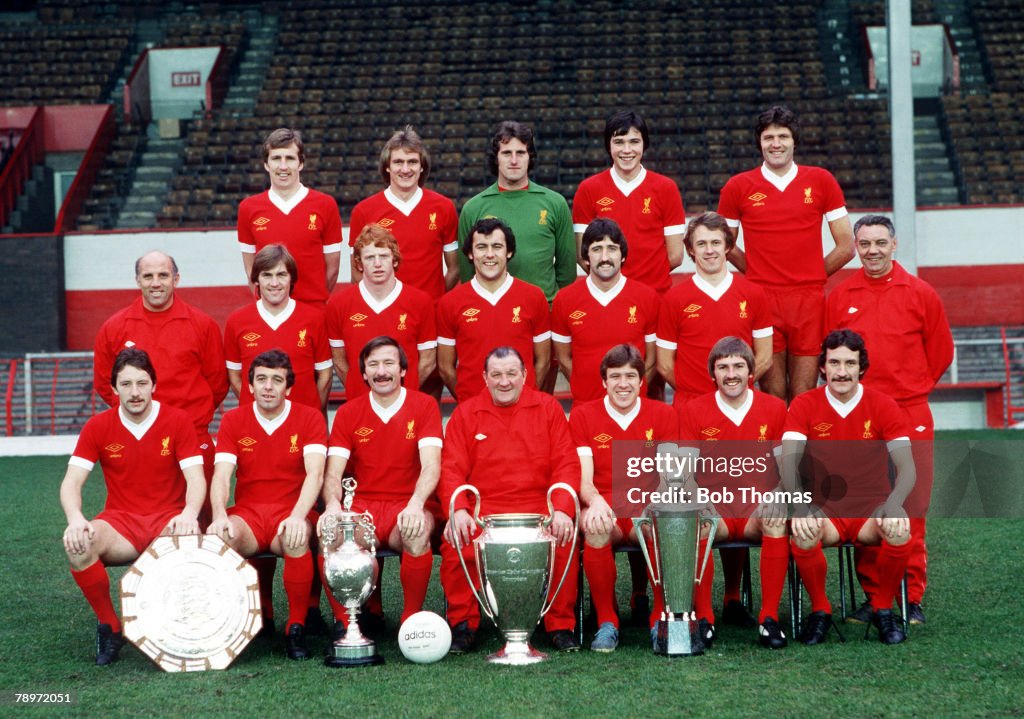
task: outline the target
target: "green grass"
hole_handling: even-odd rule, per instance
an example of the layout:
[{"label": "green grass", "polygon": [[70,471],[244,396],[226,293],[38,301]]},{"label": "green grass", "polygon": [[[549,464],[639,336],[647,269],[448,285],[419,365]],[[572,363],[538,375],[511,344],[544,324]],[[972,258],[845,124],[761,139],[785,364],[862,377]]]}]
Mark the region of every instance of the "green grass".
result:
[{"label": "green grass", "polygon": [[[65,523],[56,496],[65,465],[64,458],[0,458],[0,535],[2,543],[0,622],[0,690],[74,692],[78,703],[66,709],[14,707],[5,695],[0,716],[129,716],[217,717],[222,716],[483,717],[516,715],[534,717],[732,716],[795,715],[864,717],[885,716],[1022,716],[1024,712],[1024,607],[1024,544],[1022,520],[947,519],[930,522],[930,586],[926,606],[929,624],[912,628],[908,642],[892,648],[861,639],[862,630],[850,627],[845,645],[831,637],[827,645],[811,648],[795,645],[774,654],[755,645],[753,631],[721,628],[719,643],[704,657],[670,660],[652,655],[645,630],[624,628],[620,649],[611,655],[559,655],[538,666],[510,668],[487,665],[482,651],[422,667],[405,662],[392,639],[380,643],[385,666],[358,670],[331,670],[318,661],[295,663],[285,660],[282,640],[254,642],[227,671],[182,675],[164,674],[132,646],[125,649],[119,663],[102,669],[93,665],[94,617],[69,576],[59,539]],[[390,560],[384,573],[385,607],[390,618],[398,612],[397,562]],[[102,480],[97,471],[86,486],[86,513],[98,512],[103,500]],[[436,569],[427,608],[441,611]],[[498,638],[485,630],[484,651],[498,648]],[[830,594],[838,604],[837,582],[830,577]],[[277,607],[282,614],[285,605],[278,581]],[[620,577],[628,574],[620,556]]]}]

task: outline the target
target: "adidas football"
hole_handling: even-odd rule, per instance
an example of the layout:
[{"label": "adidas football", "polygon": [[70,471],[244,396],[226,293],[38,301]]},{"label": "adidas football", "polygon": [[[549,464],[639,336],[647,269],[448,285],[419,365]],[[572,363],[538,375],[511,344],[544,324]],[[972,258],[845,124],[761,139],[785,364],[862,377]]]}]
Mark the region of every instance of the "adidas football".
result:
[{"label": "adidas football", "polygon": [[438,661],[448,653],[451,643],[451,631],[445,620],[437,614],[429,611],[421,611],[410,616],[401,626],[398,636],[399,647],[405,658],[414,663],[426,664]]}]

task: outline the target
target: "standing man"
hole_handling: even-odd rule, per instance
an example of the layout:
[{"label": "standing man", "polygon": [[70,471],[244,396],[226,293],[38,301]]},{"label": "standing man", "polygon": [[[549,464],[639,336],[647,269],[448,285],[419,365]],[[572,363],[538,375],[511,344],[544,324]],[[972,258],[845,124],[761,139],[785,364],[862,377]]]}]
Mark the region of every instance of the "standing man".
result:
[{"label": "standing man", "polygon": [[383,336],[393,337],[412,361],[407,378],[410,387],[417,390],[436,368],[437,335],[434,322],[434,304],[427,293],[396,278],[396,272],[404,262],[404,257],[395,238],[390,231],[376,224],[367,224],[361,231],[353,246],[355,265],[361,277],[358,283],[333,296],[327,306],[327,327],[335,370],[345,387],[347,400],[367,394],[367,385],[361,376],[350,376],[351,369],[357,366],[362,348],[374,337]]},{"label": "standing man", "polygon": [[[158,376],[146,352],[135,348],[121,350],[114,359],[108,381],[119,405],[90,418],[80,435],[60,489],[60,501],[68,523],[62,538],[72,576],[98,618],[96,665],[107,665],[117,660],[124,642],[121,624],[111,600],[106,564],[125,564],[136,559],[157,536],[164,534],[199,534],[198,516],[206,493],[203,462],[190,418],[184,412],[152,399]],[[91,522],[82,515],[82,489],[95,463],[100,462],[107,491],[106,507]]]},{"label": "standing man", "polygon": [[[728,256],[732,263],[752,281],[765,289],[773,306],[773,362],[760,381],[764,390],[787,401],[815,386],[817,378],[816,359],[824,322],[824,285],[827,277],[842,268],[854,255],[853,240],[843,194],[833,175],[821,168],[795,165],[794,150],[799,141],[799,126],[795,114],[787,108],[776,105],[759,115],[753,141],[764,159],[761,167],[733,176],[721,190],[718,212],[727,219],[735,238],[742,224],[745,250],[734,247]],[[835,247],[821,259],[822,220],[827,221]]]},{"label": "standing man", "polygon": [[[309,542],[317,517],[314,507],[321,489],[326,452],[326,425],[321,410],[288,400],[296,378],[287,354],[277,348],[255,356],[248,368],[249,391],[255,401],[225,413],[218,434],[218,451],[210,493],[213,521],[206,532],[217,535],[245,558],[268,550],[284,559],[283,583],[289,607],[286,635],[286,653],[292,661],[310,658],[305,632],[308,598],[315,571]],[[237,473],[233,507],[227,509],[232,473]]]},{"label": "standing man", "polygon": [[207,477],[212,476],[215,450],[208,428],[215,411],[228,392],[228,381],[220,329],[211,317],[174,296],[180,278],[177,266],[172,257],[153,250],[137,260],[135,266],[136,281],[142,296],[129,306],[110,317],[100,328],[94,344],[94,389],[112,408],[118,404],[118,395],[109,382],[116,355],[125,348],[137,348],[147,351],[155,369],[166,379],[155,399],[184,411],[193,423],[203,457]]},{"label": "standing man", "polygon": [[676,183],[668,177],[647,170],[642,164],[643,153],[650,145],[649,131],[645,119],[632,110],[614,112],[607,119],[604,132],[605,147],[612,162],[612,167],[582,181],[573,200],[573,225],[580,265],[586,270],[588,258],[582,249],[582,238],[588,224],[597,217],[613,219],[621,226],[633,249],[635,259],[624,272],[629,278],[644,283],[663,295],[672,285],[670,271],[683,263],[683,236],[685,229],[685,216],[682,198]]},{"label": "standing man", "polygon": [[299,301],[323,305],[336,285],[339,270],[341,246],[341,222],[337,204],[332,197],[302,185],[300,178],[305,158],[301,134],[295,130],[281,127],[268,135],[263,145],[264,168],[270,177],[271,187],[266,192],[246,198],[239,206],[237,226],[238,236],[246,277],[250,278],[254,254],[265,246],[273,243],[285,245],[295,259],[299,270],[299,277],[293,289],[293,298]]},{"label": "standing man", "polygon": [[[342,489],[341,480],[348,472],[358,483],[353,511],[368,511],[373,515],[377,543],[401,553],[400,578],[404,599],[401,622],[421,609],[428,589],[433,560],[431,542],[442,515],[435,493],[440,473],[442,438],[441,417],[437,403],[428,395],[402,386],[410,364],[398,341],[382,335],[373,339],[360,349],[358,366],[363,380],[370,388],[369,392],[345,403],[336,415],[330,438],[329,456],[324,488],[325,516],[341,511]],[[336,633],[341,632],[347,617],[344,608],[329,594],[334,612]]]},{"label": "standing man", "polygon": [[[609,653],[618,646],[619,622],[615,599],[616,569],[613,548],[625,543],[637,546],[637,535],[630,516],[621,516],[614,506],[612,444],[620,440],[655,442],[662,440],[674,441],[678,435],[678,422],[673,410],[662,402],[639,397],[647,368],[640,352],[633,344],[618,344],[607,351],[598,368],[605,394],[603,398],[575,404],[570,415],[569,426],[581,466],[580,500],[585,505],[581,523],[585,544],[583,564],[597,616],[598,629],[590,647],[594,651]],[[658,610],[650,615],[656,619],[661,614]]]},{"label": "standing man", "polygon": [[[930,285],[908,272],[892,259],[897,246],[894,224],[885,216],[867,215],[858,220],[854,226],[855,247],[863,268],[831,291],[827,303],[827,326],[831,329],[849,329],[857,331],[873,349],[872,373],[864,384],[891,396],[906,413],[911,429],[911,442],[917,475],[910,518],[912,539],[908,567],[908,621],[914,624],[924,623],[925,618],[921,605],[926,586],[927,551],[925,543],[925,514],[929,502],[933,476],[934,421],[927,401],[928,396],[953,359],[954,345],[950,327],[940,298]],[[857,567],[863,589],[870,596],[878,585],[877,548],[858,549]],[[846,621],[867,621],[870,617],[866,603]]]},{"label": "standing man", "polygon": [[743,277],[728,270],[727,255],[736,243],[724,218],[713,212],[706,212],[691,220],[685,238],[685,248],[697,266],[695,274],[666,293],[660,310],[657,340],[658,371],[675,390],[673,405],[678,407],[715,389],[714,377],[708,378],[707,357],[713,346],[721,337],[734,335],[753,347],[755,361],[750,374],[751,381],[764,374],[772,362],[772,341],[773,331],[770,308],[764,291]]},{"label": "standing man", "polygon": [[[382,148],[379,167],[382,180],[389,185],[386,189],[363,200],[353,208],[350,224],[350,245],[354,245],[366,224],[377,224],[391,231],[396,239],[403,258],[399,279],[427,293],[436,301],[457,283],[459,275],[458,263],[457,214],[452,200],[424,187],[430,171],[430,156],[420,137],[410,124],[403,129],[395,132]],[[361,277],[361,268],[356,266],[357,255],[353,254],[352,282],[357,282]]]},{"label": "standing man", "polygon": [[518,253],[517,239],[510,227],[499,218],[479,219],[464,235],[462,252],[476,270],[473,278],[445,295],[437,306],[437,365],[442,378],[453,397],[469,399],[483,390],[485,358],[496,343],[509,345],[532,366],[538,380],[546,376],[550,362],[550,312],[543,294],[536,286],[512,276],[508,271],[508,263]]},{"label": "standing man", "polygon": [[574,403],[599,399],[607,394],[602,385],[603,373],[599,371],[606,353],[615,343],[628,343],[637,349],[646,365],[640,379],[649,380],[654,371],[655,353],[654,345],[658,308],[658,296],[651,288],[631,278],[627,279],[622,272],[629,250],[626,239],[616,222],[602,216],[591,222],[583,233],[581,246],[590,274],[558,292],[553,305],[551,323],[554,352],[559,368],[569,381]]},{"label": "standing man", "polygon": [[287,353],[296,379],[289,392],[289,400],[325,411],[332,377],[332,360],[323,313],[315,307],[297,302],[290,295],[297,278],[297,267],[294,259],[283,245],[270,244],[255,254],[249,279],[257,289],[258,298],[255,302],[234,312],[227,320],[224,341],[228,377],[232,389],[243,406],[254,401],[249,382],[243,382],[243,377],[247,377],[253,359],[276,347]]},{"label": "standing man", "polygon": [[[529,180],[529,172],[537,161],[533,130],[522,122],[502,121],[492,138],[487,157],[490,174],[497,175],[497,182],[465,203],[459,218],[458,235],[464,242],[478,221],[485,218],[500,218],[514,233],[518,241],[518,251],[513,261],[509,254],[508,272],[513,276],[541,288],[549,305],[559,289],[576,280],[576,251],[569,208],[564,198],[557,193]],[[462,282],[473,278],[475,267],[468,261],[460,261]],[[538,375],[538,383],[544,379],[544,375]],[[476,367],[473,373],[479,375],[480,368]]]},{"label": "standing man", "polygon": [[[823,643],[833,622],[825,585],[828,566],[822,548],[852,541],[868,545],[881,545],[877,560],[878,585],[870,600],[871,620],[884,644],[901,643],[906,637],[898,617],[891,612],[892,604],[904,574],[910,551],[910,525],[905,506],[915,483],[915,471],[909,438],[910,429],[905,414],[887,394],[863,385],[860,380],[870,367],[864,340],[854,331],[846,329],[830,332],[822,344],[819,362],[825,385],[796,397],[790,407],[783,436],[782,477],[787,490],[797,490],[800,473],[810,468],[813,506],[800,507],[791,521],[792,554],[811,601],[811,612],[798,639],[807,646]],[[890,482],[890,460],[895,469],[895,480]],[[811,456],[800,465],[806,450]]]},{"label": "standing man", "polygon": [[[446,514],[454,491],[462,484],[471,484],[481,493],[481,515],[514,512],[547,514],[546,491],[558,481],[579,489],[580,469],[562,407],[552,396],[526,387],[527,366],[514,347],[501,346],[489,351],[482,366],[486,390],[473,395],[464,395],[446,427],[439,496]],[[470,514],[471,499],[462,494],[455,512],[449,519],[441,549],[441,580],[448,603],[447,618],[452,627],[451,653],[463,653],[473,648],[480,619],[479,609],[463,572],[453,543],[456,532],[464,549],[463,554],[472,577],[476,563],[470,543],[479,531]],[[578,561],[573,548],[573,502],[566,492],[555,491],[551,498],[555,510],[549,530],[557,540],[553,577],[561,577],[568,561],[569,573],[543,624],[556,651],[569,652],[580,649],[574,633]],[[558,585],[551,582],[549,595]]]},{"label": "standing man", "polygon": [[[747,343],[738,337],[728,336],[716,341],[707,358],[707,372],[713,379],[717,389],[690,402],[679,412],[681,440],[685,443],[696,444],[702,459],[721,458],[733,463],[738,458],[766,458],[766,469],[747,472],[740,478],[721,472],[701,471],[695,478],[698,485],[711,491],[731,490],[737,501],[717,504],[717,509],[723,515],[712,541],[760,541],[761,608],[757,624],[760,645],[773,649],[785,648],[787,640],[779,622],[779,607],[789,563],[789,544],[786,525],[787,518],[784,504],[743,501],[740,488],[749,488],[763,494],[779,489],[779,476],[773,453],[778,449],[786,419],[786,404],[775,397],[752,389],[750,385],[756,364],[755,355]],[[695,608],[699,620],[707,622],[713,640],[715,620],[711,594],[714,572],[713,559],[695,593]],[[727,570],[723,614],[723,620],[741,624],[749,616],[739,596],[739,576],[730,577]]]}]

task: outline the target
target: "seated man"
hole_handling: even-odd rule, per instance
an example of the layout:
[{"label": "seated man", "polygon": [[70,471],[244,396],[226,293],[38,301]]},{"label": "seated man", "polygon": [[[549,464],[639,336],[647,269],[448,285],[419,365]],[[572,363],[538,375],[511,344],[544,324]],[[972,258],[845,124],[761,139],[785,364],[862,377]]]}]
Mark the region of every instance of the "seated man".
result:
[{"label": "seated man", "polygon": [[[286,399],[296,380],[289,358],[283,351],[274,348],[252,359],[248,373],[249,390],[255,401],[225,413],[218,434],[218,447],[210,493],[213,521],[207,531],[220,537],[245,558],[268,550],[284,558],[283,583],[289,607],[286,635],[287,656],[294,661],[310,658],[305,636],[305,618],[314,569],[309,543],[316,516],[314,507],[321,488],[326,451],[326,426],[320,410]],[[235,504],[227,510],[232,472],[237,469]]]},{"label": "seated man", "polygon": [[[199,534],[198,516],[206,494],[202,455],[191,420],[184,412],[152,400],[157,377],[147,353],[131,347],[116,354],[110,380],[120,404],[89,419],[80,435],[60,489],[60,501],[68,523],[62,538],[72,575],[98,618],[96,665],[107,665],[117,660],[124,641],[120,621],[112,603],[106,565],[121,565],[135,560],[156,537],[163,534]],[[106,506],[90,523],[82,513],[82,489],[97,460],[101,466],[107,490]]]},{"label": "seated man", "polygon": [[585,547],[583,562],[598,622],[598,629],[591,646],[592,651],[611,652],[617,647],[619,623],[615,597],[616,569],[613,548],[625,543],[637,546],[637,533],[629,516],[618,516],[612,500],[612,447],[615,440],[650,441],[660,439],[675,439],[678,433],[678,421],[672,408],[662,402],[639,397],[645,374],[645,362],[639,350],[631,344],[621,344],[610,348],[601,362],[599,372],[606,394],[604,398],[575,405],[570,416],[569,425],[581,466],[581,485],[580,498],[584,505],[581,524],[584,534]]},{"label": "seated man", "polygon": [[[757,464],[751,464],[755,469],[739,478],[722,472],[697,471],[696,484],[710,491],[730,490],[736,500],[715,505],[722,516],[713,541],[760,541],[761,606],[758,632],[761,645],[773,649],[786,647],[787,639],[778,621],[778,610],[789,562],[785,503],[763,502],[758,498],[744,496],[740,490],[749,489],[762,493],[775,492],[779,487],[778,471],[774,458],[786,419],[786,405],[781,399],[749,388],[755,365],[754,353],[746,342],[734,336],[721,338],[713,347],[708,358],[708,371],[718,389],[693,400],[680,410],[680,436],[683,442],[698,445],[702,461],[726,457],[732,466],[738,458],[767,457],[763,472]],[[703,638],[713,640],[715,618],[710,599],[715,565],[711,559],[695,595],[695,608],[699,619],[711,627],[711,635]],[[731,611],[747,613],[738,599],[726,598],[724,614],[729,612],[731,601],[740,605]]]},{"label": "seated man", "polygon": [[[449,510],[451,497],[461,484],[471,484],[481,493],[481,515],[501,513],[529,513],[548,514],[546,496],[551,485],[561,482],[578,489],[580,470],[562,407],[552,396],[527,387],[527,369],[520,354],[512,347],[502,346],[491,350],[483,361],[485,390],[473,396],[463,396],[446,428],[439,493],[443,510]],[[480,619],[479,610],[455,551],[454,536],[457,532],[471,576],[476,563],[470,543],[479,531],[470,513],[472,499],[463,493],[455,511],[449,518],[441,548],[441,582],[448,600],[448,622],[453,626],[451,653],[463,653],[473,648]],[[568,562],[569,573],[543,623],[555,650],[569,652],[580,649],[574,633],[578,559],[572,551],[574,504],[566,492],[556,491],[551,496],[555,510],[549,530],[559,541],[549,595],[554,592]]]},{"label": "seated man", "polygon": [[[360,351],[358,362],[363,381],[369,386],[369,392],[344,404],[336,414],[329,442],[329,455],[324,486],[325,516],[341,511],[342,492],[341,481],[347,470],[358,482],[352,511],[369,511],[373,517],[377,543],[402,553],[400,575],[404,598],[401,622],[421,610],[428,589],[433,560],[431,541],[442,515],[435,494],[440,471],[442,439],[441,417],[437,403],[428,395],[402,386],[409,367],[407,355],[395,339],[382,335],[369,341]],[[344,633],[347,617],[344,607],[329,595],[334,613],[336,637]]]},{"label": "seated man", "polygon": [[[824,341],[817,365],[827,384],[798,396],[791,405],[783,436],[783,479],[787,489],[797,487],[800,469],[811,469],[812,499],[819,507],[795,514],[791,524],[792,552],[813,607],[799,641],[810,646],[824,641],[832,624],[831,608],[825,589],[827,565],[822,548],[848,542],[881,546],[878,558],[878,590],[871,596],[872,620],[883,643],[894,644],[905,641],[905,633],[890,609],[906,568],[910,550],[910,523],[904,505],[917,479],[909,439],[910,428],[904,413],[889,396],[863,385],[860,380],[870,364],[863,339],[854,331],[848,329],[831,331]],[[897,471],[890,489],[889,458]],[[806,451],[812,461],[800,463]],[[855,442],[834,440],[874,440]],[[843,492],[833,491],[841,484]]]}]

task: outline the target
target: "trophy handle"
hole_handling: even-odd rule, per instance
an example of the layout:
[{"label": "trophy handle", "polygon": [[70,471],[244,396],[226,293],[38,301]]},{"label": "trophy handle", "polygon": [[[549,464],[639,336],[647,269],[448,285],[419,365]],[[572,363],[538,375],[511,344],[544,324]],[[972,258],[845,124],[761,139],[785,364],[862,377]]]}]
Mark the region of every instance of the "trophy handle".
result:
[{"label": "trophy handle", "polygon": [[333,545],[337,538],[337,534],[338,522],[337,515],[332,513],[325,516],[321,525],[321,545],[324,550]]},{"label": "trophy handle", "polygon": [[[638,544],[649,571],[652,583],[655,587],[661,585],[661,575],[659,555],[657,548],[657,540],[654,530],[653,522],[650,517],[643,516],[639,518],[633,517],[632,521],[637,534]],[[651,527],[651,535],[654,546],[654,557],[653,562],[648,550],[645,536],[642,529],[645,525]]]},{"label": "trophy handle", "polygon": [[[477,590],[463,555],[463,546],[460,542],[458,532],[452,531],[453,543],[469,587],[480,606],[489,619],[496,622],[496,614],[487,602],[485,595]],[[453,518],[456,512],[456,499],[463,492],[471,492],[476,498],[473,520],[482,529],[484,525],[479,516],[481,501],[480,492],[472,485],[464,484],[457,487],[451,498],[449,508],[449,518]],[[479,560],[477,560],[477,575],[481,589],[484,587],[484,583]]]},{"label": "trophy handle", "polygon": [[[563,482],[559,482],[550,486],[547,495],[547,502],[549,514],[544,526],[549,526],[553,518],[554,508],[551,499],[552,493],[557,489],[561,489],[569,493],[572,498],[575,510],[572,543],[570,550],[570,557],[566,564],[565,568],[556,588],[550,599],[541,610],[540,616],[544,617],[550,609],[558,595],[570,570],[579,532],[579,523],[581,511],[578,496],[571,486]],[[555,562],[555,552],[553,548],[551,555],[551,560],[549,570],[549,577],[553,573]]]},{"label": "trophy handle", "polygon": [[[702,519],[698,524],[698,533],[700,523],[709,523],[711,526],[709,532],[703,559],[700,566],[700,570],[696,581],[697,585],[701,583],[709,559],[713,551],[713,545],[715,538],[717,527],[720,521],[719,517],[715,516]],[[697,546],[699,547],[699,533]]]},{"label": "trophy handle", "polygon": [[367,538],[368,550],[372,557],[376,557],[376,546],[377,548],[376,532],[372,514],[368,511],[364,511],[359,517],[358,522],[363,529]]}]

